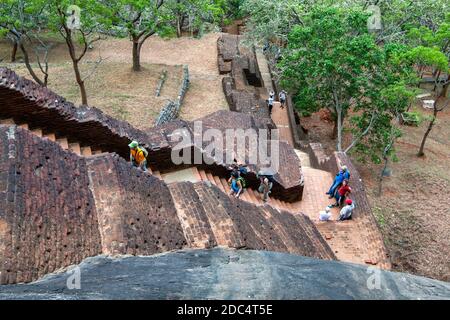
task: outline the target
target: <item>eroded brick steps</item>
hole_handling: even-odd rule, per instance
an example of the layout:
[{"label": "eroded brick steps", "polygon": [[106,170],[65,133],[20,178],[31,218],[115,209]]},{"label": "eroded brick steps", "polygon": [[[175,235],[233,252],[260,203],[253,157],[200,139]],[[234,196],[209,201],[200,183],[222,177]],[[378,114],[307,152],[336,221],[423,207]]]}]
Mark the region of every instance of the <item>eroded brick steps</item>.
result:
[{"label": "eroded brick steps", "polygon": [[69,150],[74,153],[80,156],[87,157],[104,153],[101,149],[95,149],[90,146],[82,146],[79,142],[75,141],[71,141],[68,137],[57,137],[56,133],[50,132],[45,132],[40,128],[32,128],[26,123],[17,123],[11,118],[6,119],[0,119],[0,124],[5,125],[16,125],[21,128],[28,130],[35,135],[39,137],[44,138],[59,144],[64,150]]}]

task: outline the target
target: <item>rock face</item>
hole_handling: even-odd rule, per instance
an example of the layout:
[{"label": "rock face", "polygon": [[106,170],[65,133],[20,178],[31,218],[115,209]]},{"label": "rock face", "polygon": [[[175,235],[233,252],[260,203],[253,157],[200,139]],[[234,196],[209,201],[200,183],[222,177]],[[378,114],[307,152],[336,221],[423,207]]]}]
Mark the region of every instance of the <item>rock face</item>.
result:
[{"label": "rock face", "polygon": [[399,273],[372,270],[363,266],[333,261],[325,261],[287,254],[261,251],[213,249],[211,250],[191,250],[174,252],[150,257],[135,257],[109,258],[101,256],[87,259],[80,264],[80,289],[68,290],[67,279],[74,273],[62,273],[49,275],[38,282],[24,285],[16,285],[0,286],[0,299],[251,299],[333,299],[342,300],[365,299],[450,299],[450,283]]}]

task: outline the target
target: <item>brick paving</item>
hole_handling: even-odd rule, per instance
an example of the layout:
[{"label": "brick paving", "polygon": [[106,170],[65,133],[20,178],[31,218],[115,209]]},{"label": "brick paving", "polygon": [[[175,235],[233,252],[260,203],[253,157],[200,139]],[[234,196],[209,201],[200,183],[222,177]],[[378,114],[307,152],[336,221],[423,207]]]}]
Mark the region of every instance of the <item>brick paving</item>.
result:
[{"label": "brick paving", "polygon": [[[302,213],[309,217],[314,223],[333,251],[339,260],[356,263],[376,265],[381,268],[390,269],[390,264],[384,253],[382,240],[380,239],[378,230],[372,230],[376,227],[365,214],[356,216],[350,221],[337,222],[336,220],[339,215],[339,208],[333,208],[331,221],[325,222],[319,221],[319,212],[325,209],[328,205],[333,203],[335,199],[329,199],[325,193],[329,188],[333,180],[333,175],[329,172],[310,167],[310,160],[307,153],[296,150],[297,155],[301,162],[301,167],[304,179],[304,186],[302,200],[296,203],[288,204],[273,199],[269,200],[271,205],[283,210],[288,210],[297,214]],[[287,108],[281,108],[280,102],[275,102],[273,108],[271,117],[279,130],[280,136],[280,140],[285,141],[295,148]],[[266,75],[268,69],[267,62],[263,55],[257,54],[258,63],[262,73]],[[273,90],[271,81],[265,80],[264,82],[266,91],[269,92]]]}]

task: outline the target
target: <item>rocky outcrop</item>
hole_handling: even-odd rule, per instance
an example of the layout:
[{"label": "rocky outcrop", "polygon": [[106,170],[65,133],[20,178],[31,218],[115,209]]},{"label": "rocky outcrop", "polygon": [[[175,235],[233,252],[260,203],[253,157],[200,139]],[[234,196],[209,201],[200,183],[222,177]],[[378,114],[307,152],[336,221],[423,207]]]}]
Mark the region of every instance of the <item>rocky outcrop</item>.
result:
[{"label": "rocky outcrop", "polygon": [[87,259],[80,264],[81,286],[80,290],[70,290],[67,286],[67,279],[73,273],[61,273],[47,276],[39,282],[25,285],[0,286],[0,299],[148,299],[239,300],[304,300],[383,300],[401,300],[450,299],[450,284],[408,274],[369,269],[359,265],[333,261],[325,261],[293,255],[271,252],[247,250],[230,250],[217,248],[212,250],[187,250],[149,257],[133,257],[111,258],[101,256]]}]

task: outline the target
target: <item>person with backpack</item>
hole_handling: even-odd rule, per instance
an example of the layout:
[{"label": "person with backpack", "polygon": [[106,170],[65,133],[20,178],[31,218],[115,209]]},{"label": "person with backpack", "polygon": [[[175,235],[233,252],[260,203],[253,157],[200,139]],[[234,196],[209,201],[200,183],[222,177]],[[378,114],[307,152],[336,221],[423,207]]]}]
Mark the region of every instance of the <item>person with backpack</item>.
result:
[{"label": "person with backpack", "polygon": [[144,171],[147,172],[147,159],[148,153],[146,149],[142,147],[140,147],[138,142],[137,141],[133,141],[129,144],[130,152],[130,162],[131,162],[133,166],[140,168]]},{"label": "person with backpack", "polygon": [[232,171],[232,173],[235,172],[240,176],[246,175],[248,173],[248,169],[247,165],[236,162],[238,161],[236,160],[235,159],[233,163],[228,169]]},{"label": "person with backpack", "polygon": [[284,108],[287,98],[287,94],[285,90],[282,90],[279,94],[279,100],[281,104],[281,108]]},{"label": "person with backpack", "polygon": [[263,201],[266,202],[268,201],[269,195],[273,186],[273,178],[271,175],[263,174],[262,171],[258,172],[258,177],[260,180],[260,185],[258,189],[258,192],[263,195]]},{"label": "person with backpack", "polygon": [[236,198],[240,198],[239,197],[243,191],[244,186],[243,185],[243,178],[239,176],[236,172],[233,172],[228,182],[231,188],[230,193],[230,195],[234,195]]}]

